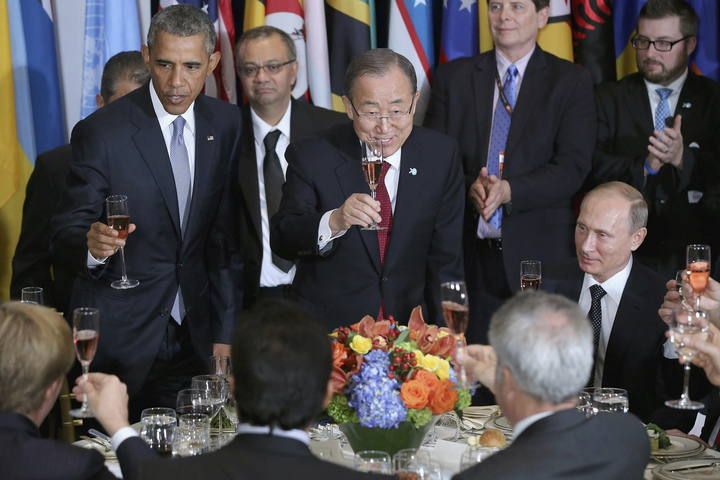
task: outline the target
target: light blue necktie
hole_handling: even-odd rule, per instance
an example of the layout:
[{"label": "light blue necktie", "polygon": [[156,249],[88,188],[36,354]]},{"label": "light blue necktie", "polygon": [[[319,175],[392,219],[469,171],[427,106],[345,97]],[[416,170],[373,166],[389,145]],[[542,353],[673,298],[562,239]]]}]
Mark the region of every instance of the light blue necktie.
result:
[{"label": "light blue necktie", "polygon": [[666,127],[665,119],[671,116],[668,98],[672,94],[672,90],[668,88],[659,88],[655,90],[659,98],[659,102],[656,108],[654,123],[655,130],[660,131],[664,130]]},{"label": "light blue necktie", "polygon": [[[493,119],[487,165],[489,175],[501,176],[499,156],[505,150],[509,133],[511,122],[511,113],[507,111],[501,98],[498,98]],[[514,109],[516,98],[516,85],[518,74],[517,66],[513,64],[508,67],[503,83],[503,91],[506,98],[512,108]],[[488,223],[498,231],[502,224],[502,207],[499,207],[493,214]]]},{"label": "light blue necktie", "polygon": [[[183,117],[179,116],[173,122],[173,132],[170,145],[170,158],[176,189],[181,227],[181,232],[184,232],[187,216],[192,184],[188,153],[184,140],[184,127],[186,122]],[[171,312],[172,317],[178,324],[182,323],[185,313],[184,304],[180,288],[179,287],[176,296]]]}]

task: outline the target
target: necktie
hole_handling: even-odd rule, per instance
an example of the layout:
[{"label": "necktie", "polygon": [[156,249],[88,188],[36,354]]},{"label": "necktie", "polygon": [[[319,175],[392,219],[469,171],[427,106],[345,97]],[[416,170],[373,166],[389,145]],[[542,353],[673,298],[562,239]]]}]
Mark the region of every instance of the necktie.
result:
[{"label": "necktie", "polygon": [[666,126],[666,119],[671,116],[668,99],[672,92],[672,90],[668,88],[657,88],[655,91],[659,98],[659,102],[657,106],[654,122],[654,126],[655,130],[662,131]]},{"label": "necktie", "polygon": [[[487,162],[488,174],[500,177],[502,173],[499,159],[501,154],[505,150],[511,123],[511,114],[506,108],[501,98],[498,98],[494,114]],[[503,83],[503,92],[511,107],[514,108],[516,100],[516,85],[518,73],[516,65],[510,65],[507,70]],[[502,208],[498,208],[491,217],[489,222],[491,226],[498,230],[502,227]]]},{"label": "necktie", "polygon": [[601,299],[606,295],[606,291],[598,284],[590,286],[590,292],[592,301],[588,315],[593,329],[594,345],[594,351],[597,351],[602,325],[602,314]]},{"label": "necktie", "polygon": [[[184,232],[188,211],[188,205],[191,193],[191,177],[188,153],[184,140],[184,132],[185,120],[182,116],[178,116],[173,122],[173,132],[170,145],[170,154],[171,166],[175,182],[180,220],[181,232]],[[180,289],[179,287],[176,296],[171,312],[174,319],[178,324],[181,324],[185,314],[184,303]]]},{"label": "necktie", "polygon": [[[284,176],[279,158],[276,152],[276,146],[281,133],[280,130],[273,130],[266,135],[263,141],[265,149],[265,153],[263,167],[266,203],[269,220],[278,211],[282,195],[282,189],[284,182]],[[286,273],[292,268],[293,262],[280,257],[273,252],[272,257],[273,264],[281,270]]]},{"label": "necktie", "polygon": [[380,203],[381,209],[380,213],[381,217],[381,221],[378,225],[384,229],[377,230],[377,235],[379,248],[380,260],[381,266],[384,262],[384,260],[389,244],[393,221],[392,214],[392,204],[385,183],[385,177],[391,165],[387,162],[383,162],[381,172],[376,190],[376,200]]}]

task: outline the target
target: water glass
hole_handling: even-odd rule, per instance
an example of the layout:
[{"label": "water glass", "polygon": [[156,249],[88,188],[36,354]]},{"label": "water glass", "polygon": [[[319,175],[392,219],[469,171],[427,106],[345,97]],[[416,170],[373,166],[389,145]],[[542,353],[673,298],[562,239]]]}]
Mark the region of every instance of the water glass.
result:
[{"label": "water glass", "polygon": [[463,453],[460,460],[460,469],[461,471],[469,468],[481,462],[499,450],[498,448],[494,448],[473,446],[469,446]]},{"label": "water glass", "polygon": [[576,409],[582,413],[587,417],[591,417],[596,413],[593,407],[591,393],[584,391],[579,393],[578,394],[578,398],[576,406]]},{"label": "water glass", "polygon": [[388,453],[382,451],[372,450],[365,450],[356,453],[354,459],[354,466],[356,470],[363,472],[367,472],[385,474],[392,474],[392,466],[391,459]]},{"label": "water glass", "polygon": [[213,407],[207,391],[199,389],[186,389],[178,391],[176,405],[176,411],[178,415],[193,413],[203,413],[209,416],[213,413]]},{"label": "water glass", "polygon": [[156,407],[145,409],[141,412],[141,427],[140,436],[147,444],[161,456],[171,456],[173,448],[173,441],[176,428],[176,414],[174,410],[169,408]]},{"label": "water glass", "polygon": [[43,292],[43,288],[37,287],[27,286],[29,287],[23,287],[21,291],[21,303],[35,304],[40,305],[44,304]]},{"label": "water glass", "polygon": [[173,455],[183,457],[200,455],[209,451],[210,447],[210,421],[208,415],[195,413],[185,414],[179,416],[179,425],[176,430],[173,445]]},{"label": "water glass", "polygon": [[[402,478],[404,473],[411,474],[416,474],[429,468],[431,460],[428,452],[419,450],[419,449],[410,448],[398,451],[393,457],[393,465],[395,473]],[[404,475],[409,477],[412,475]],[[417,477],[417,475],[413,475],[413,477]]]},{"label": "water glass", "polygon": [[595,388],[591,387],[583,390],[590,395],[594,414],[601,412],[628,413],[629,408],[628,394],[626,389],[614,388],[601,387]]}]

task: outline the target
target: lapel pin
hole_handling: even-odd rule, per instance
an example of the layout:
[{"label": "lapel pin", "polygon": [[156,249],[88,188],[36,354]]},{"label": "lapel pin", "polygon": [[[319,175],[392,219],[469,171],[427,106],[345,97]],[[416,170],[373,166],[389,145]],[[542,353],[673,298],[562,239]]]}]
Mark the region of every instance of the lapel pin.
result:
[{"label": "lapel pin", "polygon": [[214,137],[213,135],[209,135],[208,137],[207,135],[207,141],[214,141]]},{"label": "lapel pin", "polygon": [[417,175],[417,169],[413,167],[409,169],[409,174],[413,176]]},{"label": "lapel pin", "polygon": [[685,109],[690,109],[692,107],[692,103],[690,102],[685,102],[682,104],[682,108]]}]

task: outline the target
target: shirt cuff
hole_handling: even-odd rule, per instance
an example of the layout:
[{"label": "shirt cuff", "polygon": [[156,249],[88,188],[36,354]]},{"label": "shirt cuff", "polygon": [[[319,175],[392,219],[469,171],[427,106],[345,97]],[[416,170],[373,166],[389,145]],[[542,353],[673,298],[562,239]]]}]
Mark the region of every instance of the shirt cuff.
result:
[{"label": "shirt cuff", "polygon": [[655,170],[650,167],[648,162],[647,159],[646,159],[644,163],[644,167],[645,171],[647,174],[652,176],[658,174],[659,170],[660,169]]},{"label": "shirt cuff", "polygon": [[111,443],[113,450],[117,452],[118,448],[123,442],[129,438],[139,436],[138,432],[130,426],[119,429],[111,438]]},{"label": "shirt cuff", "polygon": [[331,214],[336,210],[332,210],[323,214],[320,220],[318,230],[318,249],[321,251],[330,243],[334,240],[344,235],[348,230],[343,230],[339,232],[334,236],[332,236],[332,232],[329,223]]},{"label": "shirt cuff", "polygon": [[107,257],[106,257],[102,259],[96,259],[88,250],[87,259],[87,267],[89,268],[93,268],[102,265],[104,265],[107,260]]},{"label": "shirt cuff", "polygon": [[675,360],[679,358],[678,354],[674,346],[670,340],[669,339],[664,343],[663,348],[663,356],[667,359]]}]

